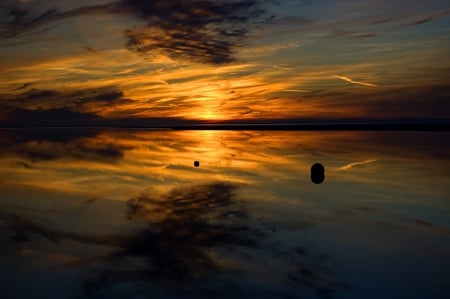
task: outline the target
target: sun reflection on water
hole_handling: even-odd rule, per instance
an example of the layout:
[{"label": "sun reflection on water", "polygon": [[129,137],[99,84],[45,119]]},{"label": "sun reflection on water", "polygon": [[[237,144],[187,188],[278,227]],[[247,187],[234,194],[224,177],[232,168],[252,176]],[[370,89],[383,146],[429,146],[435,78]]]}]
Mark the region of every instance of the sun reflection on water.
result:
[{"label": "sun reflection on water", "polygon": [[[11,264],[10,256],[20,256],[26,263],[30,259],[33,271],[49,271],[46,266],[59,268],[52,279],[57,280],[76,270],[81,277],[82,296],[96,296],[105,291],[112,296],[116,287],[125,283],[148,283],[145,287],[170,289],[174,298],[209,298],[210,291],[236,296],[246,287],[251,298],[258,296],[262,287],[276,299],[285,295],[312,294],[310,298],[323,298],[324,294],[353,294],[350,285],[366,285],[351,275],[357,271],[404,293],[400,278],[388,280],[358,266],[370,256],[378,262],[375,273],[381,273],[387,257],[395,266],[396,278],[405,275],[401,264],[409,264],[408,275],[418,278],[423,267],[433,263],[436,271],[431,274],[436,284],[444,284],[445,279],[437,274],[446,267],[441,261],[450,259],[450,226],[447,183],[449,173],[448,147],[442,146],[446,133],[344,132],[258,131],[183,131],[95,130],[91,132],[64,131],[0,131],[0,195],[1,260]],[[312,184],[310,176],[311,165],[318,162],[326,168],[326,180],[320,185]],[[430,245],[441,249],[424,256]],[[7,279],[21,280],[21,271]],[[142,285],[136,284],[130,294],[142,289]],[[43,280],[46,275],[37,275],[35,281]],[[0,271],[0,278],[6,282],[5,274]],[[201,163],[195,168],[194,161]]]}]

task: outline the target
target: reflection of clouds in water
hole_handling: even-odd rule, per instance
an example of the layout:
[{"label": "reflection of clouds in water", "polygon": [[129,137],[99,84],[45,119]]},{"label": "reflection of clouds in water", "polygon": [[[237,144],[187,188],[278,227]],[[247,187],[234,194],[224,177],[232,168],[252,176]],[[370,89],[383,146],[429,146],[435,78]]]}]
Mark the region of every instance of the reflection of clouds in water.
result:
[{"label": "reflection of clouds in water", "polygon": [[[225,298],[231,294],[237,295],[249,286],[241,280],[238,286],[228,275],[237,274],[246,272],[245,261],[241,260],[243,252],[247,252],[247,258],[252,260],[269,248],[264,248],[266,240],[270,237],[261,224],[254,220],[247,209],[236,197],[233,185],[218,182],[173,189],[166,193],[139,196],[128,201],[128,219],[147,221],[146,228],[122,242],[119,250],[111,255],[108,260],[109,264],[83,285],[89,291],[110,287],[126,281],[151,281],[185,297],[212,297]],[[321,294],[329,293],[343,288],[344,284],[310,265],[299,261],[303,259],[297,254],[292,271],[287,272],[293,265],[284,264],[284,278],[274,278],[274,280],[288,280],[297,287],[301,286],[311,288]],[[144,265],[124,273],[120,270],[128,260],[135,258],[143,259]],[[260,286],[255,286],[245,291],[251,297],[258,295]]]},{"label": "reflection of clouds in water", "polygon": [[128,218],[133,219],[145,219],[149,225],[139,236],[124,243],[117,256],[130,256],[145,257],[149,269],[147,273],[152,279],[187,280],[212,272],[216,272],[221,266],[219,262],[209,255],[208,251],[219,246],[225,246],[231,249],[236,246],[249,247],[257,247],[259,239],[263,236],[262,232],[255,228],[246,220],[248,216],[245,210],[235,201],[233,191],[234,187],[228,184],[215,183],[186,188],[174,189],[168,193],[154,197],[142,196],[128,201]]},{"label": "reflection of clouds in water", "polygon": [[[290,247],[278,242],[275,248],[270,240],[273,231],[269,231],[262,222],[253,218],[251,212],[237,196],[233,185],[221,182],[175,188],[165,193],[154,193],[150,195],[143,195],[130,199],[127,203],[127,219],[144,224],[135,233],[104,236],[99,236],[66,232],[12,215],[0,214],[0,220],[10,233],[9,248],[20,254],[21,244],[32,244],[37,236],[58,244],[63,241],[73,241],[87,245],[107,245],[113,251],[84,265],[81,285],[86,295],[100,296],[128,284],[134,285],[131,295],[140,290],[142,285],[172,293],[175,298],[225,298],[230,295],[237,296],[243,292],[251,298],[261,296],[262,289],[271,298],[281,298],[288,294],[293,298],[299,298],[298,290],[311,290],[320,296],[345,289],[346,285],[328,273],[309,251],[302,248],[282,248]],[[266,276],[262,282],[258,280],[258,271],[262,271]],[[271,283],[266,286],[267,278]]]},{"label": "reflection of clouds in water", "polygon": [[351,168],[355,166],[363,165],[372,163],[377,161],[377,159],[369,159],[367,160],[355,162],[350,163],[338,168],[337,170],[341,171],[350,169]]},{"label": "reflection of clouds in water", "polygon": [[19,132],[10,131],[4,132],[0,143],[0,156],[18,156],[32,162],[57,160],[58,159],[67,159],[110,162],[116,161],[124,157],[124,150],[130,150],[131,148],[117,143],[104,137],[98,129],[69,130],[47,129],[43,130],[35,129],[26,129]]},{"label": "reflection of clouds in water", "polygon": [[[445,145],[448,133],[344,132],[137,131],[129,130],[80,132],[69,130],[57,132],[6,133],[0,130],[1,190],[2,205],[13,207],[11,214],[0,213],[0,256],[21,256],[26,261],[39,261],[40,266],[30,262],[29,268],[70,263],[63,271],[77,271],[82,277],[83,290],[97,298],[118,296],[118,290],[128,285],[123,292],[136,295],[172,298],[240,298],[243,293],[252,298],[302,298],[306,293],[324,297],[347,288],[337,277],[346,272],[330,273],[329,261],[321,259],[314,247],[323,240],[336,240],[337,246],[327,247],[324,251],[340,255],[341,269],[346,261],[338,246],[344,246],[349,255],[366,255],[360,248],[379,253],[387,248],[401,261],[404,252],[414,254],[430,239],[431,244],[442,245],[450,231],[436,219],[445,219],[447,166],[448,149]],[[329,183],[318,189],[308,181],[309,166],[318,159],[331,170]],[[76,207],[68,208],[61,226],[33,220],[51,218],[69,205],[69,198],[84,191]],[[24,200],[33,211],[44,210],[37,218],[24,216],[27,211],[20,206]],[[354,161],[361,161],[374,156],[380,161],[363,167],[355,167]],[[440,213],[425,215],[416,213],[418,205]],[[437,256],[447,257],[445,244],[432,252]],[[54,205],[41,206],[41,199],[51,198]],[[192,166],[193,159],[201,160],[201,167],[197,169]],[[48,159],[37,158],[36,153],[51,155]],[[109,221],[113,222],[113,230],[102,227]],[[23,186],[32,184],[28,192],[18,190]],[[44,187],[57,192],[45,196]],[[344,165],[348,169],[352,171],[335,171]],[[439,164],[439,169],[422,163]],[[83,228],[94,233],[79,233]],[[82,222],[85,228],[74,226]],[[408,249],[403,248],[407,238]]]},{"label": "reflection of clouds in water", "polygon": [[[34,161],[53,160],[57,159],[90,160],[110,162],[125,160],[129,164],[135,163],[135,159],[142,163],[158,161],[157,165],[184,165],[184,159],[189,159],[189,163],[185,164],[190,166],[194,157],[200,157],[203,165],[208,165],[217,169],[226,167],[237,171],[263,169],[270,164],[295,165],[291,162],[299,163],[311,156],[335,154],[353,154],[357,160],[339,169],[345,170],[358,165],[375,162],[375,159],[362,160],[374,155],[379,159],[390,157],[419,158],[432,156],[437,158],[448,157],[447,134],[440,132],[419,133],[415,132],[402,133],[392,132],[324,132],[299,132],[223,131],[149,131],[127,130],[77,129],[64,130],[58,129],[25,129],[23,130],[0,130],[0,156],[17,156]],[[309,167],[306,160],[304,167]],[[130,153],[125,158],[125,152]],[[422,142],[417,144],[419,138]]]}]

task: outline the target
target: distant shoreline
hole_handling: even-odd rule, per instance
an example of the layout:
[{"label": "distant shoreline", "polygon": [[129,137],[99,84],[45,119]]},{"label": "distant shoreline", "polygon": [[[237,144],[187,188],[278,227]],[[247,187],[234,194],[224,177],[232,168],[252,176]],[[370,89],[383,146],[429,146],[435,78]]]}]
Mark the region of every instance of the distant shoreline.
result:
[{"label": "distant shoreline", "polygon": [[170,125],[137,126],[129,125],[120,126],[118,125],[96,126],[19,126],[1,127],[2,130],[15,129],[131,129],[154,130],[252,130],[275,131],[450,131],[450,123],[436,123],[416,124],[406,123],[400,124],[384,123],[380,124],[370,123],[347,123],[335,124],[313,123],[311,124],[196,124]]}]

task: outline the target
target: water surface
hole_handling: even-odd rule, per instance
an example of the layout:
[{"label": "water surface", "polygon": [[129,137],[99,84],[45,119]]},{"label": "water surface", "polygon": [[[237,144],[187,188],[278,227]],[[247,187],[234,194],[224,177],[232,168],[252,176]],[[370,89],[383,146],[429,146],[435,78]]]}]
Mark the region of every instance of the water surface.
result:
[{"label": "water surface", "polygon": [[[450,134],[446,132],[364,132],[244,131],[163,131],[79,129],[0,130],[0,298],[13,298],[240,298],[448,298],[450,294]],[[321,185],[310,182],[310,167],[317,161],[325,165],[325,180]],[[194,161],[200,161],[200,167],[194,167]]]}]

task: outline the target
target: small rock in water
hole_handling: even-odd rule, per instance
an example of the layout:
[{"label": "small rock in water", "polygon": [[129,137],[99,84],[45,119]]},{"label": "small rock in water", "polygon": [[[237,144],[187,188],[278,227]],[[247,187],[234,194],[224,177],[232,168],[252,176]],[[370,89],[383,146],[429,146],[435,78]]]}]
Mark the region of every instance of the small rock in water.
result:
[{"label": "small rock in water", "polygon": [[200,162],[198,161],[194,161],[194,165],[195,167],[199,167],[200,166]]},{"label": "small rock in water", "polygon": [[311,170],[311,181],[316,184],[320,184],[324,181],[325,177],[325,169],[323,165],[319,163],[316,163],[312,165]]}]

